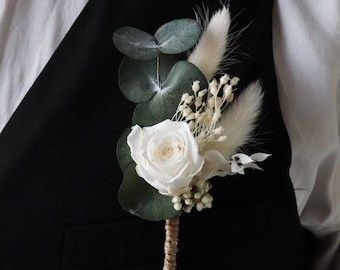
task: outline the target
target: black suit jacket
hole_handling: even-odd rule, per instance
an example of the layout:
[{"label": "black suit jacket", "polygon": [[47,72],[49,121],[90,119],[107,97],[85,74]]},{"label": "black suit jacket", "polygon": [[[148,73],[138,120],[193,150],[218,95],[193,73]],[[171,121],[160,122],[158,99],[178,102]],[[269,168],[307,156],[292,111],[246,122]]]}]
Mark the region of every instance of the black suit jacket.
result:
[{"label": "black suit jacket", "polygon": [[[126,100],[118,89],[117,72],[123,56],[115,48],[112,42],[112,32],[121,26],[133,26],[152,33],[162,24],[173,19],[187,17],[194,18],[193,8],[207,6],[213,11],[221,6],[220,1],[171,0],[153,1],[137,1],[90,0],[0,135],[0,270],[15,270],[25,269],[40,270],[132,269],[145,270],[161,269],[163,257],[164,222],[151,222],[139,219],[122,210],[115,196],[123,178],[115,156],[116,143],[123,130],[131,124],[131,116],[134,105]],[[260,79],[265,91],[264,109],[257,132],[258,145],[253,150],[271,153],[272,157],[262,164],[264,171],[250,171],[244,176],[213,180],[213,209],[181,216],[178,269],[229,269],[238,270],[253,269],[284,270],[303,269],[303,236],[297,214],[294,195],[288,173],[290,158],[290,146],[279,108],[271,45],[271,1],[230,1],[233,32],[247,27],[238,39],[237,62],[224,71],[241,78],[239,92],[253,80]]]}]

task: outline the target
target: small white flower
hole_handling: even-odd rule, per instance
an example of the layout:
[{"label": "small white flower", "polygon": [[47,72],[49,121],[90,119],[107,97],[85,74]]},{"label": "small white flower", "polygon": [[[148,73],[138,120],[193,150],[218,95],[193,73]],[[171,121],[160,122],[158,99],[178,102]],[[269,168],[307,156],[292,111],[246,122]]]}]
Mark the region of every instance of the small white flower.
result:
[{"label": "small white flower", "polygon": [[208,91],[206,90],[208,89],[204,89],[198,92],[198,97],[200,97],[200,98],[207,94]]},{"label": "small white flower", "polygon": [[209,88],[212,95],[217,96],[219,89],[218,90],[218,85],[215,79],[213,80],[209,83]]},{"label": "small white flower", "polygon": [[190,107],[188,107],[184,109],[182,113],[185,118],[186,116],[186,118],[193,113]]},{"label": "small white flower", "polygon": [[158,190],[161,194],[174,196],[190,190],[190,184],[194,176],[200,172],[204,163],[204,159],[199,154],[199,149],[196,141],[186,122],[182,121],[172,121],[168,119],[153,126],[141,128],[139,125],[134,126],[126,139],[131,151],[131,157],[136,163],[136,173],[152,186]]},{"label": "small white flower", "polygon": [[263,170],[254,162],[260,162],[264,160],[268,157],[270,156],[270,154],[262,153],[256,153],[249,156],[245,154],[239,153],[238,153],[231,156],[231,172],[234,173],[245,174],[244,169],[249,168],[257,169],[259,170]]},{"label": "small white flower", "polygon": [[226,85],[223,87],[223,91],[226,98],[228,99],[232,93],[232,86],[230,85]]},{"label": "small white flower", "polygon": [[224,74],[224,75],[220,77],[220,84],[224,85],[225,84],[229,81],[230,78],[229,77],[227,74]]},{"label": "small white flower", "polygon": [[233,77],[230,82],[231,85],[234,86],[238,84],[239,80],[239,78],[237,77]]},{"label": "small white flower", "polygon": [[188,93],[184,93],[181,98],[181,101],[184,102],[188,99],[189,95]]},{"label": "small white flower", "polygon": [[191,104],[194,98],[195,97],[191,95],[187,97],[184,102],[189,105]]},{"label": "small white flower", "polygon": [[202,103],[202,98],[196,98],[194,103],[196,108],[198,108],[202,106],[203,102]]},{"label": "small white flower", "polygon": [[194,82],[193,80],[192,88],[193,92],[197,93],[196,92],[200,89],[200,81],[196,80]]}]

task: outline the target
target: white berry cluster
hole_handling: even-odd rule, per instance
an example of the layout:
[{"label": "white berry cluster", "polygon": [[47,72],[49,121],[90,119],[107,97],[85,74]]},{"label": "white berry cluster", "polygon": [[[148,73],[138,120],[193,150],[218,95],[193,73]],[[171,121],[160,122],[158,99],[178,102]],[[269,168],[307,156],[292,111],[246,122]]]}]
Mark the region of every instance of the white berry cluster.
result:
[{"label": "white berry cluster", "polygon": [[187,213],[191,212],[192,208],[196,207],[196,210],[200,211],[206,208],[210,208],[212,207],[212,203],[213,197],[208,193],[211,187],[210,183],[207,181],[200,181],[193,184],[195,185],[190,186],[190,190],[180,195],[174,196],[172,199],[173,205],[174,203],[174,208],[179,211],[182,210]]}]

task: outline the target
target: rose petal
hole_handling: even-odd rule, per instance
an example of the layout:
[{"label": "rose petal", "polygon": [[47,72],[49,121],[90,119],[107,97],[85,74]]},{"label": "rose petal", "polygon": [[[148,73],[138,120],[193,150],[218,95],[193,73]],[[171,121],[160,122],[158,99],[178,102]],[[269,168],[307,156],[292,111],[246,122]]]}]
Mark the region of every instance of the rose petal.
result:
[{"label": "rose petal", "polygon": [[134,126],[128,137],[128,142],[131,152],[131,156],[136,163],[136,171],[138,175],[155,188],[162,194],[171,195],[177,194],[183,190],[187,190],[192,180],[201,170],[204,163],[203,157],[199,155],[199,148],[197,143],[186,122],[178,121],[172,121],[168,119],[153,126],[142,128],[138,126]]}]

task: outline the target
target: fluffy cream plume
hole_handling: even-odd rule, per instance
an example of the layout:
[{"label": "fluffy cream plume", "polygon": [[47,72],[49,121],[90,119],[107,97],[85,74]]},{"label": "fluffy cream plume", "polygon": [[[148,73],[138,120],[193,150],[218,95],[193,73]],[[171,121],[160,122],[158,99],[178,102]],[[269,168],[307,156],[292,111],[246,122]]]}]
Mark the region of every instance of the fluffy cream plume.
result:
[{"label": "fluffy cream plume", "polygon": [[262,87],[258,80],[252,83],[230,104],[225,113],[223,113],[220,119],[220,125],[224,128],[224,133],[227,137],[226,142],[213,142],[208,144],[207,149],[217,149],[224,157],[228,158],[252,138],[252,133],[256,125],[256,121],[261,111],[261,107],[263,99],[263,94]]},{"label": "fluffy cream plume", "polygon": [[200,69],[207,79],[209,81],[214,77],[220,66],[223,61],[227,49],[228,43],[228,34],[230,26],[230,15],[229,10],[224,5],[222,8],[214,13],[205,28],[197,44],[189,56],[188,61],[192,63]]}]

